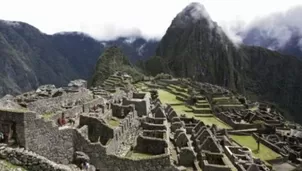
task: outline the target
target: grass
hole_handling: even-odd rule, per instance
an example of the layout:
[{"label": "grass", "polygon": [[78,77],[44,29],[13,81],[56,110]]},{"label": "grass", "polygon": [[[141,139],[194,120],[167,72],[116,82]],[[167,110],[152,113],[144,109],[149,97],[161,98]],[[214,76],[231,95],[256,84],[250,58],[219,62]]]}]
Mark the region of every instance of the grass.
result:
[{"label": "grass", "polygon": [[198,120],[203,121],[205,124],[210,125],[216,124],[219,128],[231,129],[231,127],[217,118],[211,114],[208,115],[203,117],[196,117],[196,115],[191,111],[193,110],[189,108],[184,105],[173,105],[172,107],[176,112],[178,115],[182,114],[186,114],[186,117],[190,118],[193,117]]},{"label": "grass", "polygon": [[211,110],[211,108],[207,107],[209,108],[204,108],[193,106],[192,105],[192,109],[197,110]]},{"label": "grass", "polygon": [[213,101],[225,100],[229,100],[231,98],[229,97],[216,97],[212,99],[214,100]]},{"label": "grass", "polygon": [[207,100],[199,100],[198,99],[197,104],[209,104]]},{"label": "grass", "polygon": [[110,125],[108,126],[115,127],[119,126],[120,122],[119,119],[115,118],[111,118],[108,123]]},{"label": "grass", "polygon": [[0,111],[13,112],[20,113],[24,113],[29,112],[29,110],[25,108],[16,109],[12,109],[0,108]]},{"label": "grass", "polygon": [[175,104],[184,103],[176,99],[176,96],[169,92],[164,90],[159,89],[158,92],[159,96],[159,100],[160,99],[162,103],[173,104]]},{"label": "grass", "polygon": [[151,154],[141,153],[134,151],[129,151],[126,156],[127,157],[133,159],[144,159],[149,158],[155,156]]},{"label": "grass", "polygon": [[257,111],[259,109],[258,106],[254,106],[254,107],[248,109],[252,111]]},{"label": "grass", "polygon": [[0,164],[4,166],[5,169],[11,170],[15,170],[19,169],[21,171],[27,171],[27,170],[19,166],[14,165],[11,163],[5,160],[0,160]]},{"label": "grass", "polygon": [[244,105],[240,104],[217,104],[218,106],[229,107],[244,107]]},{"label": "grass", "polygon": [[194,115],[193,110],[189,108],[184,105],[173,105],[172,108],[179,114],[184,113],[188,114],[192,114],[193,117]]},{"label": "grass", "polygon": [[219,119],[214,116],[210,117],[194,117],[197,119],[204,122],[204,124],[208,125],[212,125],[214,124],[218,127],[220,128],[231,129],[231,126],[228,125]]},{"label": "grass", "polygon": [[231,138],[241,145],[247,147],[251,149],[253,153],[253,156],[262,159],[260,160],[265,160],[265,161],[274,159],[278,157],[280,157],[280,155],[272,150],[266,146],[262,144],[260,144],[260,149],[258,153],[257,148],[257,143],[255,139],[251,136],[245,136],[231,135]]},{"label": "grass", "polygon": [[53,115],[53,113],[49,112],[42,114],[42,118],[46,119],[44,120],[49,120]]}]

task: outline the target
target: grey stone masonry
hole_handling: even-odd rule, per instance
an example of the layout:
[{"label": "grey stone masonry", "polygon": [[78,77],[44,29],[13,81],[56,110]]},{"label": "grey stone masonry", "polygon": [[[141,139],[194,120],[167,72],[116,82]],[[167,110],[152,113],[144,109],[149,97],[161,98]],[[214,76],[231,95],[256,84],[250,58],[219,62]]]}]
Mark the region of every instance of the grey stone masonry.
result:
[{"label": "grey stone masonry", "polygon": [[80,171],[80,169],[75,166],[71,166],[71,167],[64,165],[57,164],[52,161],[51,161],[44,157],[38,155],[32,152],[27,151],[22,148],[12,148],[4,146],[0,146],[0,159],[4,159],[13,164],[18,166],[22,166],[26,169],[30,170],[31,171]]}]

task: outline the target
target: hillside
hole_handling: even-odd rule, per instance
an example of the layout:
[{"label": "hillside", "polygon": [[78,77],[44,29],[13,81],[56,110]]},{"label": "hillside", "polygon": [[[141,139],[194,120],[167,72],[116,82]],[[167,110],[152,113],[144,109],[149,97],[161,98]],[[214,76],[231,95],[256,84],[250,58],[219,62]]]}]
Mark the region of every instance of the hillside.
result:
[{"label": "hillside", "polygon": [[75,32],[67,32],[51,35],[47,35],[43,33],[36,28],[26,23],[0,20],[0,97],[6,94],[16,94],[35,89],[40,85],[47,84],[53,84],[60,86],[67,84],[71,80],[79,78],[84,79],[89,79],[93,73],[97,61],[104,49],[114,45],[121,47],[122,51],[128,56],[132,56],[131,61],[135,62],[140,59],[146,59],[149,55],[152,56],[157,43],[156,41],[148,41],[141,38],[135,38],[134,42],[130,43],[124,40],[129,38],[120,39],[109,41],[98,41],[86,34]]},{"label": "hillside", "polygon": [[51,83],[59,85],[68,83],[68,80],[73,79],[77,77],[76,71],[71,66],[69,62],[53,47],[51,42],[48,38],[48,36],[42,33],[37,29],[25,23],[19,22],[12,22],[0,21],[0,55],[1,61],[0,65],[1,81],[1,86],[0,95],[4,95],[6,93],[18,93],[22,91],[28,91],[42,83],[44,84]]},{"label": "hillside", "polygon": [[134,80],[138,80],[142,78],[143,75],[135,68],[132,65],[128,58],[128,57],[125,56],[121,50],[121,49],[116,46],[112,46],[104,51],[104,53],[100,57],[96,65],[94,73],[91,80],[90,81],[90,85],[93,86],[100,86],[108,77],[112,75],[116,72],[118,71],[125,72],[132,76]]},{"label": "hillside", "polygon": [[[259,98],[274,102],[292,112],[296,119],[302,120],[298,113],[302,111],[301,107],[302,63],[294,57],[286,56],[276,52],[259,47],[245,46],[235,46],[218,25],[213,22],[203,6],[197,3],[192,3],[175,17],[159,45],[156,55],[161,57],[159,61],[163,61],[162,69],[166,72],[178,77],[189,77],[196,80],[220,85],[244,94],[247,90],[249,94],[256,94]],[[161,64],[153,64],[157,66]]]},{"label": "hillside", "polygon": [[299,31],[294,28],[287,26],[288,27],[288,32],[290,33],[289,37],[287,41],[282,41],[277,39],[283,39],[278,37],[273,37],[269,34],[272,32],[270,29],[265,30],[258,28],[253,28],[245,31],[241,33],[239,33],[239,36],[242,37],[242,40],[245,45],[258,46],[265,47],[263,48],[273,49],[283,54],[291,55],[296,57],[301,60],[302,58],[302,50],[301,46],[302,44],[302,40],[301,42],[302,37],[299,32]]}]

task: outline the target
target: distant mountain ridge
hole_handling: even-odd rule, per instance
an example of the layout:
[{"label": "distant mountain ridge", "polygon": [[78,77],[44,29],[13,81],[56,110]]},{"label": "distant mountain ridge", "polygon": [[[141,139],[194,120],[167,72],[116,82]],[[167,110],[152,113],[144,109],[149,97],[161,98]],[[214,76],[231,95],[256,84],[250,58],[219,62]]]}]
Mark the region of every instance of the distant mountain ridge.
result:
[{"label": "distant mountain ridge", "polygon": [[154,54],[157,43],[156,41],[148,41],[139,37],[133,38],[133,42],[129,43],[125,41],[127,38],[120,38],[110,41],[98,41],[86,34],[78,32],[63,32],[52,35],[48,35],[41,32],[36,28],[24,22],[19,22],[0,20],[0,96],[7,94],[14,94],[34,89],[43,84],[54,84],[58,86],[66,85],[71,80],[80,78],[85,79],[89,79],[93,73],[96,63],[106,47],[115,45],[121,48],[126,55],[133,57],[129,60],[134,63],[138,60],[143,60]]},{"label": "distant mountain ridge", "polygon": [[242,42],[247,45],[252,45],[259,46],[280,52],[280,53],[295,56],[302,60],[302,26],[301,21],[302,9],[302,5],[296,6],[291,8],[286,11],[274,13],[268,16],[265,16],[261,18],[257,19],[253,21],[247,25],[238,29],[238,36],[242,38]]},{"label": "distant mountain ridge", "polygon": [[244,33],[239,33],[239,34],[242,38],[242,42],[247,45],[250,45],[259,46],[273,50],[275,50],[283,54],[285,54],[295,56],[299,59],[302,60],[302,35],[299,34],[297,30],[293,29],[291,29],[291,34],[287,41],[283,41],[281,45],[278,40],[276,38],[268,36],[266,32],[269,30],[265,31],[261,30],[258,28],[254,28],[249,30]]}]

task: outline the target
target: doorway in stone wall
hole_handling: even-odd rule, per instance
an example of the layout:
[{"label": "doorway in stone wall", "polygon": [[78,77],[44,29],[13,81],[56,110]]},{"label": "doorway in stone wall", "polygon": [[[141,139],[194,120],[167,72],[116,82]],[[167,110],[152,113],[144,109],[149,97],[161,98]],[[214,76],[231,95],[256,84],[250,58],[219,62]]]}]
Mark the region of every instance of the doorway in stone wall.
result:
[{"label": "doorway in stone wall", "polygon": [[12,146],[17,144],[17,140],[16,123],[14,122],[7,121],[4,121],[0,122],[0,131],[1,135],[0,142],[3,143],[7,144],[11,146]]}]

